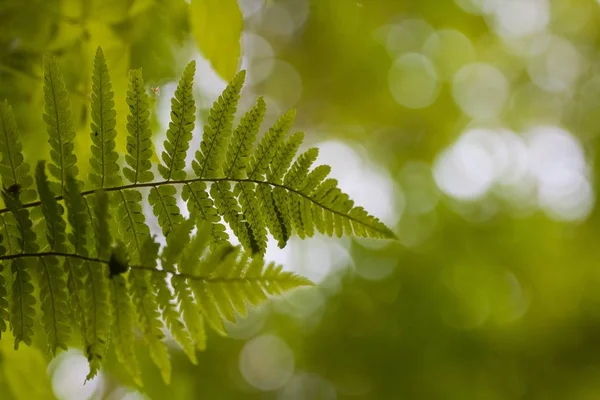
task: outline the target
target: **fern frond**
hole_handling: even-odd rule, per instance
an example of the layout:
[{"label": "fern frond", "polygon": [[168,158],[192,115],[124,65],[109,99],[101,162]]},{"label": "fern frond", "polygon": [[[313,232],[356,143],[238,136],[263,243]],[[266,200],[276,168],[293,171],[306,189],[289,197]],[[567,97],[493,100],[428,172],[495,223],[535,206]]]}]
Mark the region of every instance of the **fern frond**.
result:
[{"label": "fern frond", "polygon": [[137,385],[142,386],[140,369],[134,350],[135,342],[135,338],[133,330],[133,326],[135,315],[132,303],[131,298],[128,292],[127,281],[122,275],[116,275],[111,278],[110,283],[110,296],[113,312],[112,329],[113,333],[113,341],[115,345],[115,352],[118,360],[122,363]]},{"label": "fern frond", "polygon": [[180,212],[175,195],[176,195],[176,188],[173,186],[159,186],[151,189],[148,198],[148,200],[153,209],[154,214],[157,218],[159,224],[165,237],[169,235],[177,224],[183,221],[183,217]]},{"label": "fern frond", "polygon": [[283,141],[286,134],[291,127],[295,119],[295,110],[289,110],[278,118],[276,122],[264,135],[259,142],[257,147],[252,155],[249,159],[248,165],[246,169],[248,178],[253,179],[260,180],[269,168],[271,161],[277,153]]},{"label": "fern frond", "polygon": [[[175,339],[180,345],[192,363],[197,364],[194,344],[185,326],[180,319],[180,314],[175,307],[175,304],[171,303],[173,296],[168,286],[166,275],[155,274],[152,278],[152,282],[157,291],[157,300],[167,326]],[[189,241],[189,236],[194,225],[188,221],[178,224],[173,231],[167,238],[167,244],[161,255],[161,265],[164,271],[175,272],[175,263],[180,253]]]},{"label": "fern frond", "polygon": [[148,96],[145,91],[141,69],[129,71],[129,83],[126,100],[129,107],[130,112],[127,118],[127,128],[128,132],[127,141],[127,153],[125,157],[126,164],[130,167],[123,167],[123,173],[125,178],[134,184],[140,182],[140,183],[149,182],[154,179],[154,175],[151,170],[152,144],[151,137],[149,103]]},{"label": "fern frond", "polygon": [[115,140],[116,113],[114,109],[114,94],[110,80],[109,73],[102,50],[99,46],[95,55],[92,79],[91,114],[92,121],[91,126],[91,154],[90,163],[92,170],[89,175],[90,183],[99,188],[121,185],[121,177],[119,173],[118,155],[115,149],[116,145]]},{"label": "fern frond", "polygon": [[[11,321],[12,332],[15,339],[14,346],[16,350],[21,341],[30,346],[31,346],[33,334],[33,319],[35,315],[34,305],[36,301],[33,295],[34,288],[31,282],[32,278],[28,270],[31,264],[27,259],[14,259],[11,265],[11,271],[13,275]],[[11,193],[3,191],[2,196],[16,223],[17,231],[17,243],[18,249],[22,252],[36,253],[39,249],[33,229],[33,224],[29,216],[29,212],[23,208],[19,198],[18,193]]]},{"label": "fern frond", "polygon": [[[187,177],[185,160],[195,121],[195,105],[193,96],[194,62],[186,67],[171,103],[171,118],[158,171],[163,180],[153,181],[149,99],[144,87],[141,70],[130,71],[127,95],[127,150],[122,175],[119,169],[115,141],[114,95],[102,49],[97,49],[92,80],[91,169],[89,180],[94,188],[81,191],[84,183],[76,180],[77,169],[68,95],[55,60],[47,55],[44,60],[44,120],[48,129],[52,160],[38,163],[35,173],[39,201],[23,155],[12,111],[6,102],[0,103],[0,172],[6,209],[0,209],[0,334],[10,326],[16,343],[32,344],[36,300],[32,280],[39,281],[39,299],[42,311],[41,322],[51,354],[67,346],[71,325],[79,326],[84,350],[90,364],[89,380],[98,372],[112,337],[118,359],[124,363],[136,384],[141,385],[140,371],[134,351],[137,327],[165,382],[170,382],[171,366],[162,328],[168,329],[192,362],[196,363],[196,351],[206,348],[205,324],[223,336],[226,332],[224,323],[246,314],[249,307],[260,305],[271,297],[311,282],[262,259],[266,249],[268,231],[283,248],[291,236],[310,237],[317,232],[331,236],[351,235],[394,239],[394,233],[340,190],[335,179],[328,178],[330,167],[323,165],[312,168],[319,151],[314,148],[296,156],[305,136],[301,133],[288,134],[296,116],[293,110],[286,112],[257,140],[267,106],[260,97],[234,129],[232,125],[246,73],[240,71],[214,103],[205,126],[202,141],[192,163],[193,176]],[[144,190],[167,243],[162,252],[147,223],[142,208]],[[186,203],[191,218],[184,219],[177,204],[179,194]],[[224,223],[228,224],[241,245],[234,247],[229,242]],[[4,267],[10,267],[11,274],[3,273]],[[8,284],[12,287],[9,301]]]},{"label": "fern frond", "polygon": [[[0,262],[0,340],[2,337],[2,333],[7,331],[9,319],[9,312],[8,293],[6,287],[6,281],[4,275],[4,264]],[[4,255],[6,251],[5,247],[0,244],[0,256]],[[4,240],[0,233],[0,243]]]},{"label": "fern frond", "polygon": [[266,225],[263,216],[262,211],[259,206],[260,203],[255,194],[255,184],[250,182],[240,182],[235,185],[234,194],[238,199],[243,214],[246,220],[246,224],[249,228],[249,232],[251,236],[251,248],[254,253],[264,255],[267,243],[267,236]]},{"label": "fern frond", "polygon": [[[271,186],[267,185],[258,185],[256,189],[259,204],[261,208],[260,212],[265,216],[265,222],[271,234],[278,242],[278,246],[283,248],[289,239],[292,228],[290,223],[283,218],[283,214],[273,198],[273,194]],[[289,168],[296,153],[304,138],[304,133],[294,133],[286,142],[276,156],[267,173],[267,181],[280,184],[285,173]]]},{"label": "fern frond", "polygon": [[[197,350],[203,351],[206,347],[206,334],[204,320],[201,310],[195,300],[191,289],[185,279],[181,279],[175,275],[171,277],[171,283],[176,294],[178,306],[180,306],[184,321]],[[179,272],[183,274],[190,274],[194,272],[194,267],[199,261],[211,241],[213,226],[200,218],[198,222],[196,234],[180,252],[177,256],[177,263]],[[187,220],[191,223],[193,219]],[[174,257],[169,257],[172,261]]]},{"label": "fern frond", "polygon": [[128,254],[132,263],[138,263],[143,251],[143,246],[150,234],[149,228],[146,224],[141,204],[142,196],[140,192],[136,190],[119,190],[114,197],[114,200],[117,205],[117,216],[119,232],[121,238],[125,245]]},{"label": "fern frond", "polygon": [[[129,274],[129,278],[132,300],[135,307],[139,325],[143,332],[144,340],[150,351],[150,356],[159,369],[162,377],[166,383],[170,383],[171,369],[171,365],[167,349],[165,343],[161,340],[165,337],[162,331],[162,324],[159,317],[157,297],[151,286],[150,281],[151,275],[149,271],[140,269],[132,269]],[[158,255],[159,246],[152,237],[148,237],[143,244],[140,261],[142,265],[146,266],[152,270],[156,270],[156,262]]]},{"label": "fern frond", "polygon": [[29,164],[25,162],[22,152],[22,145],[19,140],[17,128],[11,107],[5,99],[0,105],[0,152],[1,156],[0,163],[0,176],[2,180],[2,185],[6,188],[14,188],[20,191],[20,201],[25,202],[34,200],[36,196],[35,191],[30,188],[33,184],[33,179],[29,174],[30,168]]},{"label": "fern frond", "polygon": [[109,213],[109,199],[108,194],[104,191],[101,190],[96,192],[94,198],[95,202],[94,207],[94,234],[96,241],[96,252],[98,257],[105,260],[109,258],[111,251],[112,242],[109,225],[110,216]]},{"label": "fern frond", "polygon": [[199,178],[214,178],[222,175],[222,166],[226,148],[232,132],[232,122],[236,111],[240,93],[245,79],[245,71],[241,71],[233,79],[223,92],[217,101],[214,102],[208,117],[208,122],[204,127],[204,131],[202,141],[200,146],[200,150],[195,152],[195,159],[192,164],[192,168]]},{"label": "fern frond", "polygon": [[77,182],[71,177],[67,177],[65,183],[65,196],[64,194],[65,203],[68,213],[68,222],[72,229],[68,236],[69,241],[73,248],[75,253],[84,256],[88,256],[87,241],[87,234],[89,219],[85,200],[82,195]]},{"label": "fern frond", "polygon": [[185,68],[176,90],[174,96],[171,100],[171,119],[164,144],[165,150],[162,154],[162,159],[165,165],[159,165],[158,170],[162,177],[167,180],[181,180],[186,178],[185,166],[185,160],[195,122],[195,102],[193,96],[193,80],[195,72],[195,61],[191,61]]},{"label": "fern frond", "polygon": [[286,142],[277,153],[266,174],[266,180],[275,183],[281,183],[283,177],[289,169],[298,150],[304,139],[304,134],[301,132],[297,132],[288,138]]},{"label": "fern frond", "polygon": [[225,177],[237,179],[245,177],[245,171],[247,162],[250,155],[266,111],[266,105],[263,98],[259,97],[254,105],[242,118],[239,124],[234,131],[229,145],[223,170]]},{"label": "fern frond", "polygon": [[[66,277],[65,271],[60,264],[60,260],[56,257],[46,257],[41,259],[40,266],[42,270],[40,274],[40,297],[43,314],[42,321],[48,339],[49,351],[55,355],[58,348],[67,349],[67,344],[70,334],[68,296]],[[49,184],[45,171],[45,163],[41,160],[36,167],[36,182],[38,191],[42,204],[42,212],[44,216],[46,228],[46,235],[50,250],[58,252],[66,252],[66,225],[63,218],[63,208],[56,200]]]},{"label": "fern frond", "polygon": [[198,217],[205,221],[212,223],[212,235],[215,242],[229,239],[227,233],[226,235],[224,225],[220,223],[220,217],[212,199],[209,197],[206,183],[201,181],[197,181],[193,182],[187,183],[183,186],[181,197],[187,204],[188,210],[190,214],[190,218],[195,220]]},{"label": "fern frond", "polygon": [[282,271],[280,267],[265,264],[261,257],[255,257],[251,260],[248,254],[235,247],[225,243],[212,250],[202,258],[198,258],[206,246],[206,239],[202,238],[203,230],[200,225],[196,235],[189,244],[191,250],[184,250],[180,263],[180,274],[173,274],[173,281],[181,281],[191,287],[199,307],[213,329],[220,333],[224,333],[223,320],[235,321],[235,312],[244,315],[249,304],[256,306],[267,300],[269,295],[278,294],[300,286],[313,285],[310,281],[291,273]]},{"label": "fern frond", "polygon": [[235,235],[245,248],[257,253],[261,250],[255,242],[251,232],[248,226],[244,221],[244,217],[241,212],[241,208],[232,191],[230,183],[225,181],[219,181],[211,184],[211,195],[214,200],[216,208],[230,227]]},{"label": "fern frond", "polygon": [[[102,264],[84,260],[70,260],[70,272],[77,275],[72,277],[83,291],[83,296],[77,300],[84,314],[84,325],[85,329],[83,337],[85,346],[84,350],[90,366],[90,371],[85,380],[91,380],[97,373],[105,354],[108,343],[108,334],[110,323],[110,313],[107,295],[108,290]],[[68,212],[68,221],[72,229],[69,239],[77,255],[84,256],[89,255],[86,240],[89,218],[85,201],[74,178],[67,176],[65,192],[65,201]]]},{"label": "fern frond", "polygon": [[42,117],[46,123],[51,149],[50,154],[52,162],[48,163],[48,169],[51,175],[59,181],[58,187],[52,189],[59,194],[64,194],[67,176],[77,177],[78,169],[76,165],[77,158],[74,152],[74,145],[75,133],[73,129],[71,115],[69,98],[63,78],[59,71],[55,58],[49,55],[44,55],[44,100],[45,112]]}]

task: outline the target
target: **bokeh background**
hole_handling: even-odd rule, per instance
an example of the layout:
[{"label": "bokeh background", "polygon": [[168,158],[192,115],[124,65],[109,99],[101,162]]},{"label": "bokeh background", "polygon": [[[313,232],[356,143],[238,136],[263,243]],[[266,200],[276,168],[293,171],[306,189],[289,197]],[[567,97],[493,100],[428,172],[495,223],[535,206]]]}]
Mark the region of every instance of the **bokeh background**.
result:
[{"label": "bokeh background", "polygon": [[[272,302],[229,327],[229,339],[210,334],[208,348],[195,366],[173,345],[173,384],[165,387],[142,346],[137,350],[143,362],[145,393],[137,392],[112,354],[100,376],[83,386],[88,363],[76,347],[52,360],[35,347],[12,351],[12,340],[0,340],[0,399],[274,399],[289,400],[380,399],[453,399],[468,400],[537,399],[600,400],[600,213],[597,206],[600,97],[600,1],[580,0],[238,0],[243,19],[239,68],[249,70],[239,113],[248,109],[258,95],[265,96],[269,110],[265,127],[289,107],[299,110],[295,130],[307,132],[307,146],[321,147],[320,163],[329,163],[343,190],[398,233],[398,242],[317,237],[304,241],[294,240],[282,251],[272,242],[266,256],[315,281],[318,286],[295,291]],[[33,160],[47,156],[45,129],[42,123],[42,54],[49,51],[57,56],[69,87],[81,154],[88,152],[90,76],[94,51],[101,44],[106,55],[116,93],[120,132],[124,132],[126,70],[142,66],[155,107],[153,117],[158,153],[168,121],[169,103],[182,68],[192,59],[197,59],[196,98],[200,109],[194,143],[200,143],[202,121],[226,82],[200,50],[194,30],[194,0],[1,0],[0,5],[0,99],[7,98],[15,109],[27,156]],[[210,15],[227,33],[229,13],[215,1]]]}]

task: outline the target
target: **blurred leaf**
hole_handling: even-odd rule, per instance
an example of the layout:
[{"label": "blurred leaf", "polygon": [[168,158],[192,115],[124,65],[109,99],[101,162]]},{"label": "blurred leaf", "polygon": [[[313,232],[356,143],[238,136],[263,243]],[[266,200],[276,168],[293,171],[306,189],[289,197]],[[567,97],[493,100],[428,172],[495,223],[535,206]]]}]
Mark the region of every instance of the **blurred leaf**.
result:
[{"label": "blurred leaf", "polygon": [[108,23],[116,23],[125,19],[128,15],[132,0],[94,0],[87,3],[86,8],[86,13],[91,20]]},{"label": "blurred leaf", "polygon": [[22,346],[16,352],[12,346],[12,340],[10,333],[6,333],[6,340],[0,341],[0,398],[4,399],[25,400],[48,400],[56,398],[53,392],[51,382],[46,372],[47,362],[42,353],[38,348]]},{"label": "blurred leaf", "polygon": [[129,11],[129,15],[130,17],[136,15],[145,11],[154,5],[154,0],[134,0],[134,1]]},{"label": "blurred leaf", "polygon": [[192,33],[200,49],[217,73],[224,79],[228,81],[232,79],[237,70],[240,56],[240,40],[243,26],[242,15],[236,0],[192,0],[190,14],[190,21],[192,28]]}]

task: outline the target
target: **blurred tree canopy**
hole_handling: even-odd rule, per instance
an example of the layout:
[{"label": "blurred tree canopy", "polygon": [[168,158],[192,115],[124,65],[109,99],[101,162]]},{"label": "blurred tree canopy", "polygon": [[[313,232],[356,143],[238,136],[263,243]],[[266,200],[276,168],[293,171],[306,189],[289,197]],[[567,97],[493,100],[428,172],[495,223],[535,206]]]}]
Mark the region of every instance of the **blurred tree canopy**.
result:
[{"label": "blurred tree canopy", "polygon": [[[0,96],[14,106],[27,154],[48,154],[42,123],[42,56],[46,51],[56,55],[66,78],[78,131],[88,132],[91,61],[98,45],[102,45],[112,74],[118,114],[124,115],[127,70],[142,67],[150,88],[156,88],[155,136],[165,134],[160,111],[185,63],[194,58],[206,61],[198,71],[200,118],[233,72],[246,67],[250,83],[244,95],[264,94],[274,115],[291,107],[298,108],[297,128],[305,130],[312,143],[337,143],[340,157],[332,162],[334,175],[344,175],[350,192],[371,205],[380,205],[401,239],[396,243],[348,240],[336,246],[316,238],[283,255],[293,264],[323,276],[319,286],[295,292],[231,326],[231,338],[209,337],[210,345],[195,367],[173,348],[173,383],[164,387],[143,348],[137,349],[143,364],[147,398],[288,399],[600,399],[600,269],[597,154],[600,149],[596,116],[600,108],[599,47],[600,5],[595,0],[367,0],[190,0],[3,0],[0,5]],[[2,399],[45,399],[52,395],[66,399],[84,398],[96,390],[93,398],[137,398],[112,355],[101,379],[81,387],[74,350],[48,367],[44,354],[33,347],[15,353],[7,340],[0,341],[0,394]],[[125,130],[122,117],[116,130]]]}]

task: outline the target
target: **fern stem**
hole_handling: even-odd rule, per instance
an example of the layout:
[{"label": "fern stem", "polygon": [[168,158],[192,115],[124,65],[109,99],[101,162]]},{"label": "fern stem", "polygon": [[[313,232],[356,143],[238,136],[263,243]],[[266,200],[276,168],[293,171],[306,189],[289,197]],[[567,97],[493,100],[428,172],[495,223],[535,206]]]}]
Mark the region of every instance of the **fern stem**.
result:
[{"label": "fern stem", "polygon": [[73,253],[60,252],[56,251],[43,251],[45,252],[27,253],[23,253],[9,254],[0,256],[0,261],[7,260],[11,260],[23,258],[30,258],[53,257],[57,257],[74,258],[86,261],[92,262],[96,262],[105,264],[109,264],[109,260],[104,260],[92,257],[85,256]]},{"label": "fern stem", "polygon": [[[225,177],[223,178],[198,178],[179,180],[165,180],[157,182],[136,183],[100,189],[91,189],[80,193],[83,196],[91,195],[100,190],[103,190],[107,192],[131,189],[148,188],[166,185],[188,184],[196,182],[214,183],[217,182],[234,182],[238,183],[243,182],[267,185],[274,187],[278,187],[298,195],[310,201],[323,209],[353,221],[385,235],[390,233],[376,226],[368,225],[361,221],[350,215],[333,209],[324,205],[298,190],[279,183],[246,178],[233,178]],[[41,201],[36,201],[23,204],[22,207],[25,208],[35,207],[41,205]],[[55,196],[56,201],[63,200],[63,195]],[[10,211],[6,208],[0,210],[0,215]]]},{"label": "fern stem", "polygon": [[[179,273],[174,271],[166,270],[140,265],[133,265],[128,268],[135,270],[143,270],[173,276],[180,278],[211,283],[242,282],[276,282],[280,281],[284,282],[289,278],[281,277],[264,276],[250,277],[220,277],[196,275],[185,273]],[[0,261],[27,258],[58,257],[73,258],[91,262],[95,262],[109,265],[110,261],[98,258],[79,255],[80,254],[52,251],[44,251],[46,252],[28,253],[20,253],[0,256]]]}]

